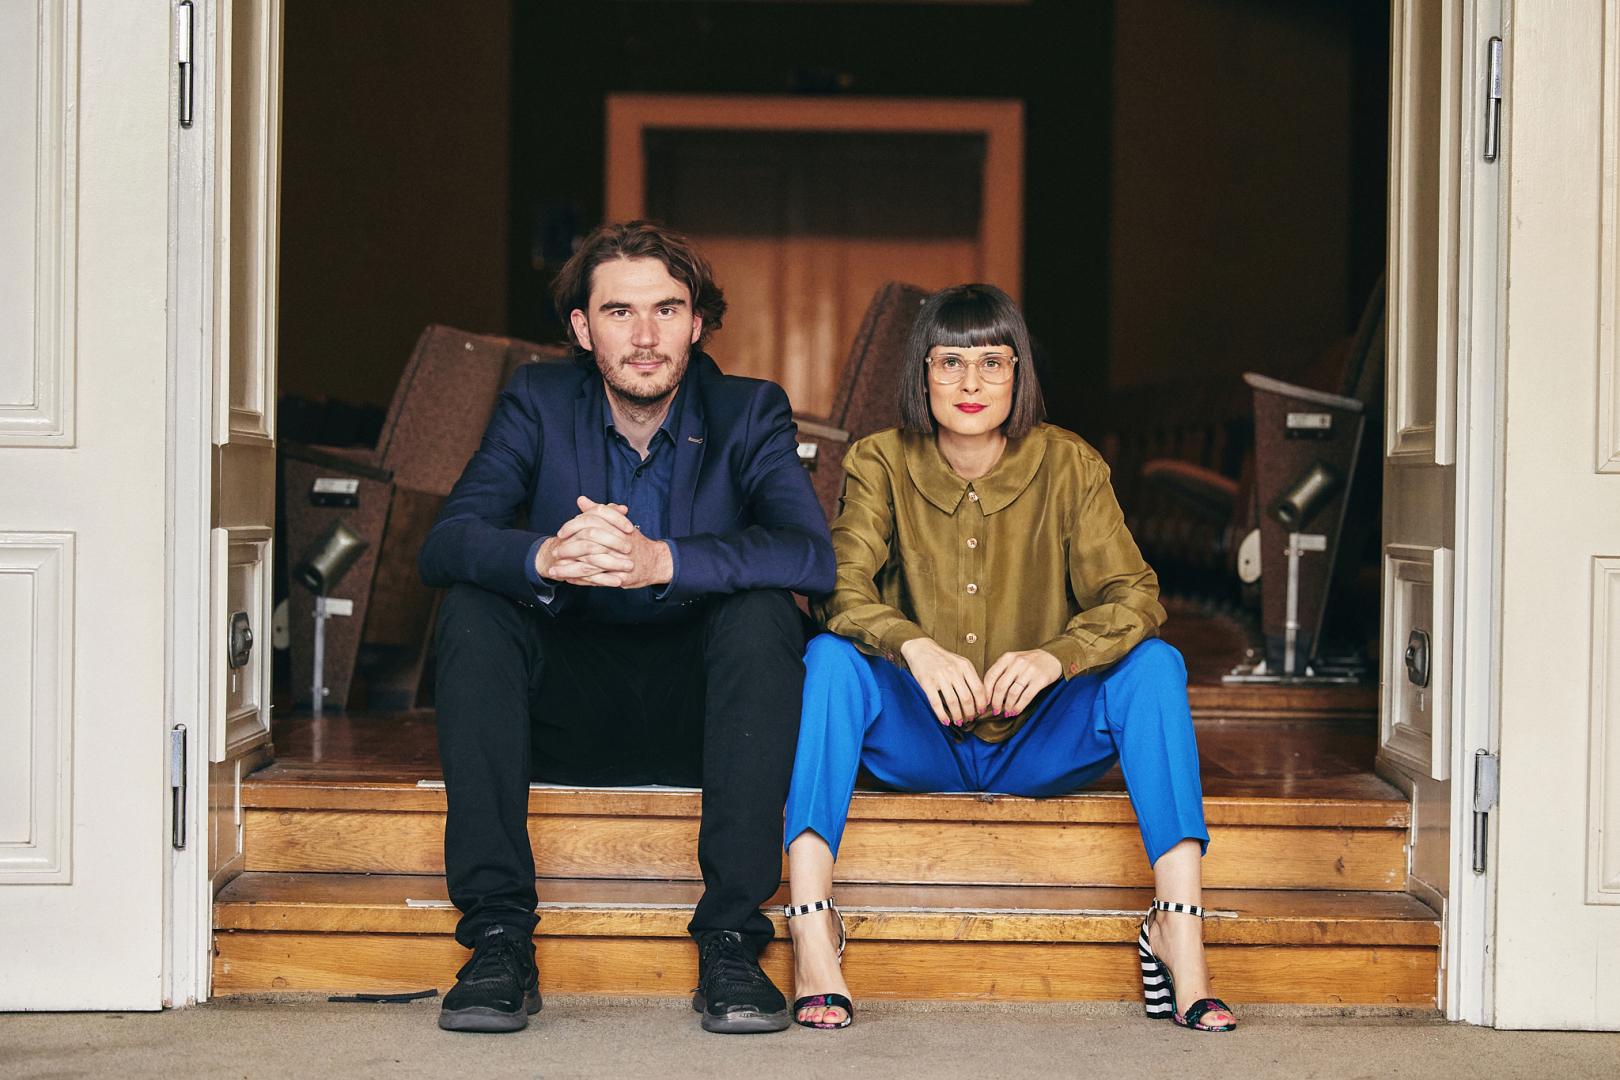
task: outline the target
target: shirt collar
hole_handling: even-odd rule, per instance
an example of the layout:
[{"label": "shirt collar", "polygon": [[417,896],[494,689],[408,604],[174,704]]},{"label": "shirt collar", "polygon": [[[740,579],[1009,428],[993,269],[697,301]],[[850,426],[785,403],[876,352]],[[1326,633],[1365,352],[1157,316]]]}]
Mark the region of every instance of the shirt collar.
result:
[{"label": "shirt collar", "polygon": [[958,475],[945,460],[938,449],[934,436],[905,431],[902,437],[907,470],[913,484],[927,500],[946,513],[954,513],[970,486],[978,496],[983,512],[989,515],[1005,508],[1031,483],[1043,460],[1047,441],[1044,426],[1037,426],[1025,437],[1010,440],[1000,459],[986,475],[970,482]]},{"label": "shirt collar", "polygon": [[[687,379],[683,378],[677,389],[677,393],[657,431],[649,442],[649,450],[652,443],[662,436],[671,444],[675,442],[674,433],[686,393]],[[600,405],[602,427],[605,435],[611,438],[618,435],[610,405],[604,388]]]}]

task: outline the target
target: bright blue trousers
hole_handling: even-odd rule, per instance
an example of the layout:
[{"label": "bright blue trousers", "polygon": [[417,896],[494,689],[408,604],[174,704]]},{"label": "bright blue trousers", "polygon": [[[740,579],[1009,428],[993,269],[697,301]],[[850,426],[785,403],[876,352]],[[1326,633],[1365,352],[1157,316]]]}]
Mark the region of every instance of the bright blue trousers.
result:
[{"label": "bright blue trousers", "polygon": [[1119,760],[1150,864],[1183,839],[1196,839],[1207,849],[1196,743],[1186,692],[1186,671],[1180,652],[1160,639],[1146,639],[1103,674],[1075,677],[1049,688],[1012,738],[995,744],[969,736],[959,739],[935,717],[918,682],[908,673],[885,659],[865,656],[843,637],[821,633],[808,646],[799,741],[785,815],[785,845],[811,829],[838,852],[860,766],[882,783],[897,790],[938,792],[961,791],[1044,797],[1073,792],[1098,778]]}]

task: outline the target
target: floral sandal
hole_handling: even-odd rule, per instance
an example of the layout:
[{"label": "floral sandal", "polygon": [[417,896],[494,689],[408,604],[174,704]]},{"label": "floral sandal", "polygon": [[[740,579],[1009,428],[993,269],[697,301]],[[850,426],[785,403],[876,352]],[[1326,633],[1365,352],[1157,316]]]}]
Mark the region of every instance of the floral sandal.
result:
[{"label": "floral sandal", "polygon": [[1210,997],[1201,999],[1190,1005],[1184,1014],[1176,1011],[1173,981],[1170,969],[1153,951],[1150,944],[1148,928],[1155,911],[1193,915],[1201,919],[1206,915],[1202,907],[1154,899],[1142,923],[1138,941],[1138,947],[1146,1015],[1150,1019],[1170,1018],[1179,1026],[1195,1031],[1210,1032],[1229,1032],[1238,1027],[1235,1019],[1225,1024],[1204,1024],[1202,1018],[1211,1012],[1224,1012],[1231,1016],[1233,1011],[1220,998]]}]

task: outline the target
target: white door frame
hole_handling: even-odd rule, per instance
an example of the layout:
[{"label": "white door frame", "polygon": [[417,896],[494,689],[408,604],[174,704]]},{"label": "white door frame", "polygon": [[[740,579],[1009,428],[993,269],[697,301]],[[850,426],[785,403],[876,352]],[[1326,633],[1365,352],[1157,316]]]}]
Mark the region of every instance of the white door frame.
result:
[{"label": "white door frame", "polygon": [[1451,756],[1451,870],[1444,931],[1443,999],[1448,1019],[1488,1025],[1493,1021],[1492,990],[1494,967],[1488,960],[1494,895],[1494,867],[1488,860],[1483,874],[1474,873],[1474,783],[1476,751],[1494,752],[1497,742],[1497,658],[1500,647],[1500,574],[1502,417],[1504,413],[1502,366],[1506,224],[1500,180],[1502,136],[1496,163],[1483,160],[1484,108],[1489,76],[1485,43],[1493,36],[1508,37],[1507,14],[1500,0],[1484,0],[1464,6],[1464,39],[1480,46],[1463,50],[1461,147],[1462,173],[1459,186],[1458,351],[1455,439],[1456,468],[1453,681]]},{"label": "white door frame", "polygon": [[[1494,745],[1495,656],[1499,639],[1500,436],[1503,293],[1501,162],[1483,160],[1489,39],[1502,34],[1502,0],[1396,0],[1391,5],[1390,167],[1385,472],[1384,591],[1379,769],[1413,801],[1413,823],[1408,850],[1408,888],[1441,914],[1443,933],[1437,999],[1449,1019],[1489,1023],[1491,965],[1486,952],[1492,890],[1490,872],[1473,873],[1474,753]],[[1402,658],[1408,626],[1429,627],[1437,650],[1430,704],[1412,696]],[[1413,582],[1427,584],[1437,610],[1411,610]],[[1417,568],[1409,579],[1394,572],[1408,550]],[[1432,199],[1426,218],[1418,218],[1425,188]],[[1417,392],[1427,378],[1434,381],[1425,396]]]},{"label": "white door frame", "polygon": [[[192,56],[192,123],[172,123],[170,144],[169,407],[168,671],[166,689],[171,724],[186,728],[184,848],[170,850],[166,956],[166,1000],[176,1006],[208,999],[212,982],[212,902],[217,888],[242,868],[240,777],[268,754],[270,516],[273,512],[274,373],[279,173],[281,0],[197,0],[177,3],[174,50]],[[246,610],[255,640],[242,667],[227,666],[227,624],[231,607]]]},{"label": "white door frame", "polygon": [[[211,983],[212,903],[208,850],[210,692],[209,687],[210,532],[213,394],[209,323],[211,305],[209,175],[212,159],[211,126],[202,122],[183,129],[177,120],[171,125],[170,248],[169,482],[169,625],[167,693],[172,724],[186,727],[184,849],[170,848],[167,1004],[178,1007],[207,1000]],[[213,54],[207,43],[213,27],[206,4],[196,4],[192,42],[182,42],[177,20],[176,51],[189,45],[194,58]],[[213,64],[198,68],[193,89],[194,113],[213,97]],[[180,90],[177,63],[170,101],[177,101]]]}]

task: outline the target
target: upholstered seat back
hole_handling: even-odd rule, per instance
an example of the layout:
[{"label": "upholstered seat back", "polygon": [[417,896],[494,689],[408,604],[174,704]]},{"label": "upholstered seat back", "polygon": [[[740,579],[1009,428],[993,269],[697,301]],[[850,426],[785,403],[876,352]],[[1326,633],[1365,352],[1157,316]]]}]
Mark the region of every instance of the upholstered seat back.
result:
[{"label": "upholstered seat back", "polygon": [[816,446],[811,478],[818,499],[830,521],[835,515],[843,484],[842,459],[848,442],[899,425],[899,376],[906,341],[920,306],[930,293],[916,286],[893,282],[881,285],[871,302],[846,360],[830,414],[824,418],[799,415],[801,441]]},{"label": "upholstered seat back", "polygon": [[424,330],[401,377],[379,439],[377,464],[391,472],[398,486],[442,497],[447,495],[478,445],[500,390],[521,363],[561,357],[561,347],[543,347],[502,337],[475,334],[435,324]]},{"label": "upholstered seat back", "polygon": [[882,285],[871,302],[848,355],[828,422],[850,433],[852,440],[898,425],[899,373],[905,344],[920,306],[930,293],[914,285],[892,282]]}]

